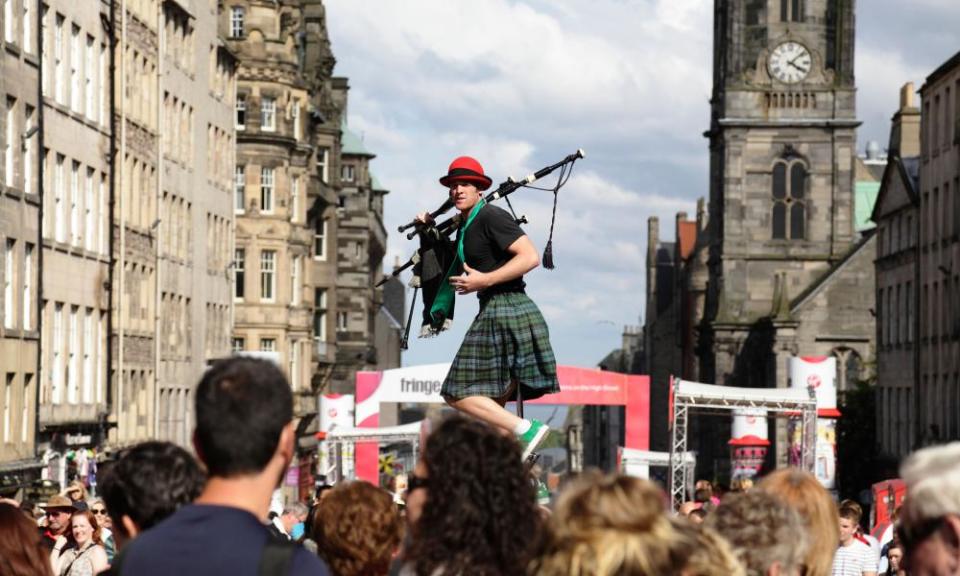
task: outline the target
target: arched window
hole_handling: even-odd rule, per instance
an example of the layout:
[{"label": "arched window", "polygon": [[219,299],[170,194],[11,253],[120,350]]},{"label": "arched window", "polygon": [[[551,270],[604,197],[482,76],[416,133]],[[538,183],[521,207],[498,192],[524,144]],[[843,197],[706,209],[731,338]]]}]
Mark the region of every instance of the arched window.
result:
[{"label": "arched window", "polygon": [[772,177],[772,238],[777,239],[806,239],[806,223],[805,194],[807,174],[806,166],[798,159],[778,159],[774,165]]}]

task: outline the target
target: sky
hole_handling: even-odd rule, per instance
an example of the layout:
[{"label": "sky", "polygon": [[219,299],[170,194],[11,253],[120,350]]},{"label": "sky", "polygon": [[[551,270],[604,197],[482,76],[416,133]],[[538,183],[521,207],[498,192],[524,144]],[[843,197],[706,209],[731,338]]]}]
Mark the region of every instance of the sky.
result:
[{"label": "sky", "polygon": [[[395,230],[420,211],[438,209],[447,194],[437,181],[454,157],[467,154],[478,158],[496,185],[510,177],[518,178],[552,164],[581,147],[586,151],[559,197],[553,247],[556,270],[537,269],[526,276],[528,291],[547,319],[558,364],[592,367],[620,345],[624,327],[641,325],[644,311],[647,218],[659,216],[661,238],[673,238],[675,212],[685,211],[693,218],[697,198],[708,195],[708,148],[703,133],[709,126],[709,99],[712,77],[712,2],[708,0],[327,0],[327,25],[337,63],[334,74],[349,77],[348,124],[375,156],[371,168],[387,190],[384,215],[389,237],[385,268],[407,260],[418,247]],[[911,0],[908,11],[901,0],[860,0],[857,4],[856,74],[858,86],[859,150],[871,139],[886,145],[890,118],[898,106],[900,85],[912,80],[918,90],[926,76],[959,50],[960,4],[957,0]],[[451,361],[477,308],[475,295],[458,297],[455,326],[434,339],[417,339],[418,322],[402,361],[405,366]],[[510,197],[516,211],[530,220],[524,229],[541,252],[548,236],[552,193],[522,188]],[[552,184],[555,178],[547,176],[536,185]]]}]

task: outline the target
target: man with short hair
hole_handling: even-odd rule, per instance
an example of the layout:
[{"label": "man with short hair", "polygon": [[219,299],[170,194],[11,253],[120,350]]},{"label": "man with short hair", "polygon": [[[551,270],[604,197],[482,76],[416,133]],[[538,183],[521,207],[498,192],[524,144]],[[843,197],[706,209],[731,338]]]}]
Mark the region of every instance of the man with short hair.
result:
[{"label": "man with short hair", "polygon": [[905,558],[901,567],[912,576],[960,576],[960,441],[946,445],[923,449],[910,456],[901,468],[901,475],[907,485],[907,492],[901,511],[901,519],[898,528],[899,541],[904,545]]},{"label": "man with short hair", "polygon": [[206,481],[206,476],[194,457],[183,448],[172,443],[163,441],[147,441],[139,444],[121,453],[118,459],[105,470],[99,485],[99,490],[112,523],[116,544],[119,549],[142,532],[151,528],[170,516],[182,506],[190,503],[200,495]]},{"label": "man with short hair", "polygon": [[71,517],[75,510],[73,503],[68,497],[61,495],[54,495],[48,501],[45,506],[46,525],[40,527],[41,541],[49,550],[53,550],[59,536],[64,536],[70,545],[73,539],[69,529]]},{"label": "man with short hair", "polygon": [[795,575],[800,568],[808,546],[804,524],[797,512],[784,504],[774,496],[762,491],[754,491],[730,494],[723,499],[714,511],[709,512],[703,524],[724,536],[729,542],[739,560],[749,574],[772,576]]},{"label": "man with short hair", "polygon": [[863,537],[858,535],[859,523],[862,516],[862,510],[856,502],[850,501],[843,501],[839,508],[839,521],[840,543],[834,557],[832,576],[877,576],[879,558],[876,550]]},{"label": "man with short hair", "polygon": [[284,507],[281,514],[272,521],[267,526],[272,535],[276,538],[282,541],[297,540],[302,536],[304,529],[303,524],[307,518],[309,510],[306,505],[300,502],[296,502]]},{"label": "man with short hair", "polygon": [[196,576],[214,574],[253,576],[258,574],[328,575],[328,570],[321,560],[298,545],[274,543],[265,525],[272,494],[283,478],[294,454],[293,399],[290,385],[278,367],[269,361],[245,357],[235,357],[216,362],[203,376],[195,392],[196,424],[193,440],[199,458],[206,465],[209,477],[206,486],[193,504],[184,506],[167,519],[130,542],[121,557],[121,574],[144,576]]}]

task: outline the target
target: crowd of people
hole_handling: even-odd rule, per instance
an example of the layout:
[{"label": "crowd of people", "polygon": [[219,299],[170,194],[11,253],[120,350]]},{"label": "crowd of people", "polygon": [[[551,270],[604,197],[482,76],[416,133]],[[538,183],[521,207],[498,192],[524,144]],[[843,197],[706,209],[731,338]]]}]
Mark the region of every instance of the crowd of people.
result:
[{"label": "crowd of people", "polygon": [[0,575],[25,576],[272,574],[359,576],[523,575],[582,576],[677,574],[687,576],[868,576],[873,575],[960,576],[960,443],[916,451],[902,467],[907,493],[892,529],[877,541],[861,531],[862,510],[855,501],[836,502],[811,474],[797,469],[780,469],[721,496],[709,482],[698,482],[691,499],[673,513],[660,486],[640,478],[589,471],[567,481],[549,507],[540,504],[519,442],[484,422],[457,415],[442,421],[428,437],[400,507],[388,491],[359,480],[321,489],[311,503],[291,503],[271,514],[271,498],[293,455],[292,395],[285,377],[271,362],[236,357],[214,365],[201,380],[196,393],[195,456],[167,442],[146,442],[124,451],[105,471],[95,499],[74,486],[44,503],[39,521],[29,505],[10,500],[0,501]]}]

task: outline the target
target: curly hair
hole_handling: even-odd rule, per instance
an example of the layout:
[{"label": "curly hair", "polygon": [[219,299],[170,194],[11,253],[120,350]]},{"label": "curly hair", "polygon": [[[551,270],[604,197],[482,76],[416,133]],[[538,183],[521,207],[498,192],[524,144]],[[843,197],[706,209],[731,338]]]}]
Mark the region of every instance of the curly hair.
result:
[{"label": "curly hair", "polygon": [[764,576],[775,563],[779,563],[782,573],[791,573],[802,565],[807,548],[807,536],[799,514],[776,497],[762,490],[754,490],[749,492],[729,494],[722,502],[704,521],[704,526],[721,534],[730,542],[738,558],[746,570],[747,576]]},{"label": "curly hair", "polygon": [[621,574],[648,576],[663,574],[679,574],[696,545],[693,535],[677,529],[666,514],[662,493],[654,484],[638,478],[590,472],[585,474],[571,484],[558,498],[554,514],[550,519],[548,535],[538,559],[533,562],[530,573],[545,576],[603,576]]},{"label": "curly hair", "polygon": [[507,576],[524,574],[532,555],[542,526],[535,498],[535,490],[524,469],[521,449],[517,441],[481,422],[454,415],[442,422],[427,440],[422,457],[427,471],[427,491],[422,513],[412,529],[412,540],[405,556],[418,575],[469,574],[481,576]]},{"label": "curly hair", "polygon": [[0,503],[0,574],[12,576],[53,576],[49,551],[42,542],[36,523],[27,518],[18,508],[6,503]]},{"label": "curly hair", "polygon": [[804,560],[805,576],[829,576],[832,572],[833,557],[839,540],[838,517],[837,507],[832,497],[813,475],[808,472],[795,468],[784,468],[775,471],[763,478],[759,484],[759,489],[772,494],[799,513],[804,522],[809,540],[809,548]]},{"label": "curly hair", "polygon": [[339,485],[331,490],[317,510],[312,527],[313,537],[317,544],[317,553],[338,576],[380,576],[388,573],[391,559],[401,540],[402,534],[402,523],[398,509],[389,493],[366,482],[356,481]]}]

